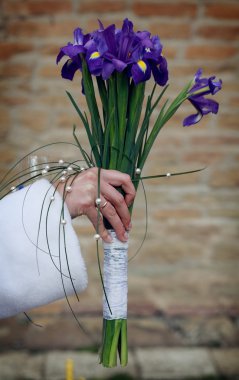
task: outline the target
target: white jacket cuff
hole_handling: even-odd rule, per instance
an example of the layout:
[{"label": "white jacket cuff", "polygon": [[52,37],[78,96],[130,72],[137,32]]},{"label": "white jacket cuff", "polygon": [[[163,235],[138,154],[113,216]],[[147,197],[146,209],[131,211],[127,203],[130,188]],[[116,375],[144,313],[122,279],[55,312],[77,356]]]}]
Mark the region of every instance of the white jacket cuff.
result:
[{"label": "white jacket cuff", "polygon": [[[63,205],[62,197],[47,180],[42,179],[23,189],[15,192],[0,200],[0,318],[12,316],[35,307],[47,304],[58,299],[64,298],[65,294],[70,295],[75,292],[80,292],[87,287],[87,273],[81,253],[79,242],[71,223],[71,218],[67,207]],[[61,224],[62,217],[67,224]],[[54,192],[55,199],[51,201]]]}]

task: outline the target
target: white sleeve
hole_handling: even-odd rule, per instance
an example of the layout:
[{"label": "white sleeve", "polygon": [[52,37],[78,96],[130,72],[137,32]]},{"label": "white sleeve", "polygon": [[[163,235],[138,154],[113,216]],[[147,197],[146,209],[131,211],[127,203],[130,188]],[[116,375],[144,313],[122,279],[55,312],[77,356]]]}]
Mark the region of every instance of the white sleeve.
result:
[{"label": "white sleeve", "polygon": [[[74,293],[74,289],[79,293],[87,287],[87,273],[81,253],[79,242],[71,223],[71,219],[68,209],[64,206],[64,214],[62,214],[62,198],[56,190],[54,201],[50,199],[55,189],[47,180],[42,179],[29,186],[4,197],[0,202],[0,318],[12,316],[35,307],[43,305],[64,297]],[[59,223],[63,216],[66,224]]]}]

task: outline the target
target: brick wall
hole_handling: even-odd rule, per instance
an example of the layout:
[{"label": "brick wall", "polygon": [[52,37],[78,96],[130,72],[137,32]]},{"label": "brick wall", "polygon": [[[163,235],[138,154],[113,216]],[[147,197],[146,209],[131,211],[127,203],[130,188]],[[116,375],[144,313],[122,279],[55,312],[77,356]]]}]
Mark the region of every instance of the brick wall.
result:
[{"label": "brick wall", "polygon": [[[55,58],[59,48],[72,39],[72,31],[78,25],[89,31],[97,27],[97,17],[106,24],[114,22],[119,26],[125,17],[132,19],[137,30],[147,29],[160,36],[164,46],[164,54],[168,60],[170,73],[170,97],[188,81],[199,67],[203,68],[206,76],[214,74],[223,79],[223,90],[216,96],[220,103],[219,115],[205,118],[199,125],[189,128],[181,128],[181,120],[193,109],[186,104],[161,133],[145,169],[144,175],[206,167],[201,173],[181,177],[147,181],[146,185],[149,213],[148,237],[138,257],[129,267],[130,282],[129,305],[131,320],[131,344],[234,345],[238,343],[237,319],[239,311],[238,296],[238,225],[239,207],[238,196],[239,174],[238,166],[239,156],[238,106],[239,102],[238,64],[239,4],[237,0],[188,0],[182,1],[98,0],[1,0],[0,56],[1,85],[0,124],[0,173],[4,173],[13,162],[27,152],[51,141],[72,141],[71,132],[73,123],[81,126],[65,94],[65,89],[71,91],[84,108],[84,101],[80,93],[80,75],[73,83],[64,81],[60,77],[60,69],[55,64]],[[100,288],[91,227],[83,217],[77,224],[90,275],[90,285],[79,306],[75,306],[80,315],[87,315],[88,324],[97,325],[92,316],[100,315]],[[142,192],[139,192],[133,223],[131,254],[136,250],[144,231],[144,204]],[[17,345],[31,347],[48,347],[48,331],[39,338],[39,332],[35,333],[30,325],[27,337],[22,337]],[[43,308],[34,312],[38,319],[55,321],[55,313],[67,313],[67,308],[62,302],[54,306]],[[70,322],[68,326],[69,347],[74,346],[74,334],[70,335]],[[60,157],[61,150],[45,154]],[[58,347],[67,346],[65,339]],[[82,142],[86,141],[82,130],[81,134]],[[66,150],[65,155],[75,155]],[[80,345],[77,338],[76,347]]]}]

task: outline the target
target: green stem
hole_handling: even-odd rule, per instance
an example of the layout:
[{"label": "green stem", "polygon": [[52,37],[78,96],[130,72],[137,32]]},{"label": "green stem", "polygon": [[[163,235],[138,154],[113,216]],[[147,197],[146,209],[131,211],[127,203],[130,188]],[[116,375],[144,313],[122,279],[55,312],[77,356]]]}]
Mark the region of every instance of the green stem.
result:
[{"label": "green stem", "polygon": [[127,319],[123,319],[122,321],[121,330],[121,345],[120,356],[121,366],[123,367],[127,366],[128,360],[128,348],[127,331]]}]

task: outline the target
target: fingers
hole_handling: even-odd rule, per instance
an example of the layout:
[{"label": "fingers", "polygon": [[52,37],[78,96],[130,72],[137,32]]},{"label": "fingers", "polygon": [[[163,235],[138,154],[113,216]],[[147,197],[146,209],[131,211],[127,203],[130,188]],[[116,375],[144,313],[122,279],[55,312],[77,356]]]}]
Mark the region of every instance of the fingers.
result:
[{"label": "fingers", "polygon": [[103,170],[101,172],[102,174],[102,178],[111,185],[116,187],[120,187],[124,190],[125,196],[125,201],[128,207],[133,203],[136,193],[134,186],[129,175],[115,170]]},{"label": "fingers", "polygon": [[[128,208],[134,200],[135,196],[135,189],[129,175],[120,172],[115,170],[109,170],[101,169],[100,191],[101,205],[100,209],[101,213],[108,221],[114,229],[119,240],[125,242],[128,238],[127,230],[128,232],[131,228],[131,218]],[[110,242],[111,238],[104,226],[102,216],[98,217],[98,211],[95,203],[98,192],[98,168],[92,168],[78,175],[72,183],[72,189],[66,197],[66,202],[72,218],[85,213],[96,229],[98,228],[99,234],[104,241]],[[124,196],[115,188],[120,186],[124,192]]]},{"label": "fingers", "polygon": [[101,215],[98,216],[98,212],[96,208],[94,207],[89,207],[87,210],[86,216],[87,216],[93,225],[96,231],[98,226],[98,231],[100,236],[105,242],[110,243],[112,242],[112,239],[105,227],[103,221],[103,219]]},{"label": "fingers", "polygon": [[[113,227],[113,225],[109,219],[116,218],[117,224],[117,226],[119,226],[118,219],[121,221],[121,225],[125,228],[123,229],[127,231],[131,229],[131,219],[127,204],[126,203],[125,199],[122,194],[121,194],[114,188],[106,183],[105,182],[102,186],[101,190],[104,195],[104,196],[109,202],[105,208],[105,210],[101,208],[102,213],[111,224]],[[122,236],[121,231],[119,231],[120,236]]]},{"label": "fingers", "polygon": [[[128,235],[126,231],[127,229],[123,224],[122,219],[118,212],[115,208],[111,203],[112,202],[107,202],[104,208],[100,207],[102,208],[100,210],[102,214],[108,221],[114,230],[116,234],[118,239],[124,242],[128,240]],[[125,206],[126,208],[127,210],[127,206]]]}]

